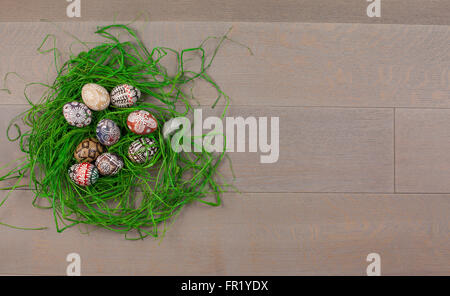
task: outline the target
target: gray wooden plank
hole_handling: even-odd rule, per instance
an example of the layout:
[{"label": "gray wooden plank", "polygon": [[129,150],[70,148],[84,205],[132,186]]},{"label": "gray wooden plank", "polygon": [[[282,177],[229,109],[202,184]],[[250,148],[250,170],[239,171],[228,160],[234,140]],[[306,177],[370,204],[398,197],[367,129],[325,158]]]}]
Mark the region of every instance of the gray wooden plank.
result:
[{"label": "gray wooden plank", "polygon": [[[17,138],[19,134],[16,128],[12,126],[8,134],[7,129],[12,119],[28,108],[22,105],[14,105],[12,106],[4,105],[0,109],[0,151],[3,151],[0,154],[0,176],[3,176],[16,167],[22,164],[25,160],[26,154],[20,151],[19,145],[19,141],[12,141],[8,140],[8,135],[11,140]],[[0,182],[0,187],[2,188],[17,185],[25,185],[29,183],[28,177],[25,177],[21,182],[17,183],[17,179],[13,179]],[[24,131],[28,130],[21,121],[16,121],[16,124]]]},{"label": "gray wooden plank", "polygon": [[450,135],[448,131],[448,127],[450,123],[450,110],[446,109],[441,110],[437,109],[398,109],[395,116],[396,120],[396,187],[399,192],[449,192],[450,188],[449,180],[450,176],[450,156],[448,152],[450,148]]},{"label": "gray wooden plank", "polygon": [[[269,154],[262,152],[259,144],[256,152],[249,152],[249,137],[258,139],[258,134],[246,132],[245,152],[229,152],[236,178],[234,182],[227,162],[223,163],[221,170],[228,182],[232,181],[242,192],[394,192],[393,143],[393,110],[368,108],[364,109],[346,108],[305,108],[232,106],[226,116],[249,118],[268,117],[267,131],[270,139],[271,117],[279,117],[279,157],[275,163],[261,163],[261,156]],[[0,155],[0,163],[5,163],[20,155],[14,143],[9,143],[2,135],[0,142],[1,150],[7,152]],[[0,110],[0,132],[4,132],[9,121],[24,106],[9,106]],[[210,115],[220,115],[221,111],[203,108],[203,119]],[[224,131],[227,132],[225,119]],[[204,133],[210,132],[205,128]]]},{"label": "gray wooden plank", "polygon": [[[196,46],[207,36],[224,34],[232,25],[231,39],[249,45],[255,55],[250,55],[248,50],[234,43],[225,43],[210,71],[211,75],[230,96],[234,105],[305,106],[374,107],[424,107],[429,108],[450,107],[449,71],[450,65],[450,30],[448,26],[334,24],[269,23],[162,22],[140,23],[135,25],[148,46],[167,46],[179,49]],[[52,24],[46,23],[3,23],[0,27],[0,34],[4,35],[0,48],[0,77],[11,71],[16,71],[28,81],[38,81],[51,82],[55,76],[50,55],[39,55],[35,50],[47,33],[54,33],[57,37],[57,47],[67,54],[67,47],[75,41]],[[55,25],[83,40],[96,41],[101,40],[92,34],[99,23],[89,22],[74,23],[66,22]],[[0,103],[16,104],[25,102],[22,94],[24,82],[13,76],[6,82],[13,92],[11,96],[1,91]],[[211,104],[215,97],[213,89],[204,83],[199,83],[193,91],[203,105]],[[28,90],[34,100],[38,100],[41,89],[34,87]],[[76,45],[73,52],[81,50],[82,46]],[[51,40],[44,48],[52,48]]]},{"label": "gray wooden plank", "polygon": [[137,17],[142,13],[146,13],[148,19],[155,21],[232,21],[255,22],[305,22],[336,23],[384,23],[407,24],[436,24],[445,25],[449,24],[450,9],[449,2],[445,0],[409,0],[381,1],[381,18],[369,18],[366,12],[369,2],[357,0],[336,1],[330,0],[302,0],[292,1],[284,0],[280,1],[262,0],[221,1],[201,0],[194,1],[184,0],[170,2],[161,0],[155,0],[151,2],[143,0],[131,0],[127,1],[113,0],[81,0],[81,17],[72,19],[67,16],[66,9],[69,3],[64,1],[41,0],[37,1],[15,0],[3,0],[3,8],[0,12],[0,21],[37,21],[44,18],[60,21],[104,21],[123,20],[128,21]]},{"label": "gray wooden plank", "polygon": [[0,209],[0,221],[25,226],[50,226],[46,231],[23,231],[0,227],[2,242],[0,246],[0,274],[47,274],[64,275],[68,263],[64,260],[68,253],[76,252],[81,255],[82,274],[87,275],[326,275],[365,275],[367,265],[366,258],[369,253],[375,252],[381,255],[381,271],[383,275],[449,275],[450,247],[448,213],[450,209],[450,195],[310,194],[262,194],[225,195],[223,207],[211,208],[197,204],[186,207],[171,227],[162,241],[147,240],[134,242],[126,241],[120,235],[102,230],[93,231],[90,235],[81,234],[75,227],[59,235],[54,229],[51,211],[35,209],[30,206],[31,198],[29,191],[15,193],[4,207]]},{"label": "gray wooden plank", "polygon": [[[280,140],[279,158],[277,162],[270,164],[260,162],[260,156],[266,153],[229,153],[236,176],[235,185],[245,192],[393,192],[394,187],[393,146],[393,110],[387,109],[310,108],[298,108],[268,107],[262,108],[233,106],[230,110],[230,116],[254,117],[279,117],[280,127],[279,142]],[[225,175],[229,176],[229,171],[225,171]]]}]

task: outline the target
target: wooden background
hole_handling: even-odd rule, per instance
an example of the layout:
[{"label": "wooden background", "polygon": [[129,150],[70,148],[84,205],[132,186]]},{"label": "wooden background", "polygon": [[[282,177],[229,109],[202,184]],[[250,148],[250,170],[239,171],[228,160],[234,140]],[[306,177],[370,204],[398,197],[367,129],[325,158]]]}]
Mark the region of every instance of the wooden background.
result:
[{"label": "wooden background", "polygon": [[[223,34],[232,25],[232,39],[249,45],[255,55],[238,45],[226,42],[209,72],[232,98],[231,116],[280,116],[280,158],[276,164],[259,164],[259,153],[230,153],[237,176],[235,184],[243,194],[225,194],[223,206],[216,208],[193,204],[184,209],[163,240],[125,241],[122,236],[101,229],[84,236],[75,227],[61,234],[56,233],[51,211],[35,209],[31,206],[32,194],[29,190],[16,190],[0,210],[0,222],[23,226],[49,226],[46,231],[23,231],[0,227],[0,274],[33,275],[65,275],[67,254],[77,252],[82,257],[82,275],[366,275],[366,256],[373,252],[381,254],[382,275],[450,275],[450,86],[450,13],[449,0],[382,0],[382,18],[370,19],[364,13],[368,2],[361,0],[337,1],[326,0],[278,1],[184,1],[156,1],[151,5],[146,1],[82,1],[82,19],[68,19],[65,14],[66,1],[21,1],[3,0],[0,12],[0,76],[14,70],[27,81],[51,81],[55,78],[51,55],[39,55],[36,51],[45,34],[55,34],[58,48],[65,49],[72,44],[75,52],[81,48],[67,32],[87,41],[99,41],[93,33],[97,25],[110,24],[114,18],[129,21],[142,11],[147,12],[151,21],[133,24],[148,46],[169,46],[179,49],[198,45],[206,36]],[[12,94],[0,92],[0,131],[4,132],[10,119],[26,108],[21,79],[11,75],[6,83]],[[0,139],[0,164],[20,156],[16,143],[9,143],[4,135]],[[204,106],[211,104],[213,91],[200,84],[195,92]],[[36,100],[41,90],[37,86],[27,92]],[[40,22],[44,17],[57,23]],[[229,171],[224,167],[223,172],[230,177]]]}]

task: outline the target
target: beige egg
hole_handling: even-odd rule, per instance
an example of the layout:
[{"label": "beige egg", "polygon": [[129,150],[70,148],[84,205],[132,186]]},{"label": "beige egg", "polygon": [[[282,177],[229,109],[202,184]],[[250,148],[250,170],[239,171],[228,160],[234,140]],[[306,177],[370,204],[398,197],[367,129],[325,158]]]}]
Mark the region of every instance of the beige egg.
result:
[{"label": "beige egg", "polygon": [[86,106],[92,110],[96,111],[100,111],[105,109],[109,106],[110,102],[110,96],[107,90],[103,87],[97,84],[91,83],[84,85],[82,89],[81,96],[82,94],[82,99]]},{"label": "beige egg", "polygon": [[77,147],[74,153],[74,155],[75,159],[79,162],[92,162],[96,160],[99,155],[103,153],[105,149],[96,138],[87,138],[82,141]]}]

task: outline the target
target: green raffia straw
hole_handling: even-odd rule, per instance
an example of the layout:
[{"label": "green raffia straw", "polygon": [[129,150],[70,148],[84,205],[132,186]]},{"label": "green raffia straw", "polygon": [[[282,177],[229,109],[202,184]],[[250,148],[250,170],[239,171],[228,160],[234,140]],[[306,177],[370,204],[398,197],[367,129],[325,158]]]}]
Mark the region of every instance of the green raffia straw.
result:
[{"label": "green raffia straw", "polygon": [[[19,183],[27,173],[30,178],[29,187],[36,193],[32,204],[39,208],[38,201],[45,198],[53,210],[57,232],[61,232],[74,225],[93,225],[124,234],[126,239],[141,239],[148,236],[158,237],[162,231],[157,228],[175,218],[183,206],[193,201],[198,201],[215,207],[221,204],[221,195],[228,185],[220,184],[217,169],[226,154],[206,152],[175,153],[170,146],[170,141],[163,139],[161,132],[164,122],[174,117],[187,115],[192,109],[191,98],[184,93],[181,86],[198,79],[206,81],[216,89],[219,94],[213,108],[221,97],[226,101],[222,116],[224,116],[229,104],[228,97],[206,72],[223,41],[229,38],[225,35],[220,39],[212,57],[207,59],[203,45],[178,52],[170,48],[156,47],[149,52],[134,31],[126,25],[115,24],[99,28],[96,33],[106,38],[105,42],[93,48],[72,56],[59,69],[56,62],[61,55],[55,46],[48,50],[41,50],[47,40],[55,40],[54,36],[47,35],[38,49],[39,53],[53,52],[57,73],[57,77],[52,86],[40,83],[27,84],[25,89],[25,96],[31,107],[12,121],[8,128],[8,139],[12,141],[19,140],[21,150],[26,153],[26,159],[5,175],[0,180],[17,179],[16,185],[3,188],[11,191],[20,187]],[[75,161],[73,151],[84,138],[95,137],[95,123],[104,118],[112,119],[121,126],[122,136],[119,142],[109,147],[108,151],[123,156],[125,166],[116,176],[102,177],[92,186],[80,187],[71,182],[67,170]],[[62,108],[67,102],[80,101],[81,86],[91,82],[99,84],[110,90],[117,85],[126,83],[137,87],[155,103],[140,101],[133,107],[123,109],[110,106],[107,110],[93,113],[93,122],[89,127],[77,128],[69,126],[63,117]],[[143,165],[134,164],[127,157],[128,146],[140,136],[126,130],[127,115],[134,110],[148,110],[158,119],[158,130],[148,136],[157,142],[159,150],[150,163]],[[26,88],[36,84],[44,86],[48,89],[38,103],[33,103],[26,94]],[[186,53],[198,54],[202,60],[198,73],[184,68]],[[169,54],[175,54],[178,72],[172,77],[160,63]],[[135,42],[122,42],[111,33],[111,29],[120,29],[131,36]],[[31,129],[23,133],[15,122],[20,119]],[[9,130],[13,127],[19,131],[18,138],[9,138]],[[183,105],[184,112],[176,111],[176,105]],[[24,229],[42,229],[38,228],[22,228],[0,223],[1,225]],[[214,201],[205,200],[212,196]],[[1,203],[7,199],[9,193]]]}]

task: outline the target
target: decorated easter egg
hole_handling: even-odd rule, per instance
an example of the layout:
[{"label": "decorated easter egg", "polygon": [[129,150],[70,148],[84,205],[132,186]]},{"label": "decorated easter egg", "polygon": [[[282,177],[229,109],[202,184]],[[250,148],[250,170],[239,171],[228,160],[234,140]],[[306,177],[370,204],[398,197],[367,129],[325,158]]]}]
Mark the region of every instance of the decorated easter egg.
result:
[{"label": "decorated easter egg", "polygon": [[91,123],[92,119],[92,113],[86,105],[82,103],[76,102],[70,102],[72,103],[68,103],[63,106],[63,114],[66,120],[70,125],[78,127],[82,127],[87,126]]},{"label": "decorated easter egg", "polygon": [[121,134],[119,126],[113,121],[109,119],[102,119],[98,124],[96,130],[97,137],[98,139],[103,145],[110,146],[118,142],[119,139]]},{"label": "decorated easter egg", "polygon": [[78,185],[83,186],[88,186],[94,184],[97,180],[99,176],[99,173],[96,167],[92,164],[87,162],[72,165],[68,172],[71,180]]},{"label": "decorated easter egg", "polygon": [[136,163],[142,164],[147,162],[148,161],[157,153],[158,149],[154,140],[144,137],[142,137],[132,143],[129,147],[128,152],[128,156],[130,160]]},{"label": "decorated easter egg", "polygon": [[117,86],[113,88],[110,94],[111,104],[114,106],[122,108],[129,107],[133,106],[137,101],[140,98],[141,94],[140,90],[137,88],[127,84],[123,84]]},{"label": "decorated easter egg", "polygon": [[109,106],[110,102],[110,98],[109,94],[105,88],[97,84],[90,83],[84,85],[81,92],[83,102],[92,110],[96,111],[100,111],[105,109]]},{"label": "decorated easter egg", "polygon": [[95,163],[98,170],[101,175],[114,175],[118,173],[120,169],[122,169],[124,165],[124,163],[121,157],[115,154],[111,153],[102,153],[97,159]]},{"label": "decorated easter egg", "polygon": [[127,119],[127,125],[130,130],[131,131],[136,134],[141,135],[145,135],[150,133],[156,130],[157,126],[157,122],[154,116],[148,112],[144,110],[137,110],[139,111],[134,111],[130,113]]},{"label": "decorated easter egg", "polygon": [[105,149],[104,148],[103,146],[97,139],[93,138],[87,138],[82,141],[77,147],[74,153],[74,156],[78,162],[92,162],[96,160],[99,155],[103,153]]}]

